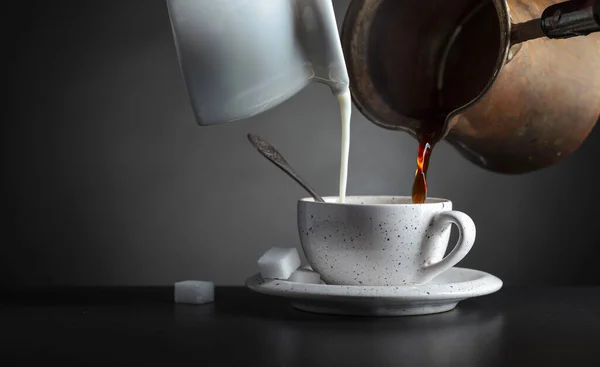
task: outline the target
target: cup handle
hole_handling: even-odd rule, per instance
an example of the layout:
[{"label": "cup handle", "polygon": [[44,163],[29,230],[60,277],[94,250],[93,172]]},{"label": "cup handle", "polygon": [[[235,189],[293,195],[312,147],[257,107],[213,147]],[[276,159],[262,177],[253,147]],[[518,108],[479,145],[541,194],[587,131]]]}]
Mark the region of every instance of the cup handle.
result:
[{"label": "cup handle", "polygon": [[434,263],[425,263],[421,270],[422,276],[426,282],[446,270],[452,267],[462,260],[472,248],[476,237],[476,229],[473,220],[465,213],[458,211],[447,211],[435,215],[433,219],[433,226],[429,232],[434,236],[439,236],[446,225],[452,223],[457,226],[459,235],[458,240],[452,251],[448,255],[438,262]]}]

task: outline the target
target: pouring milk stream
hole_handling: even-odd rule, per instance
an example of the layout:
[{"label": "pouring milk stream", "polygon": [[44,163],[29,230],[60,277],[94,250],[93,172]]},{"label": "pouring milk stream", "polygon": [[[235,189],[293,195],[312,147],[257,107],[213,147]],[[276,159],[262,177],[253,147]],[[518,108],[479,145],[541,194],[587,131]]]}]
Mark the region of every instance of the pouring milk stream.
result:
[{"label": "pouring milk stream", "polygon": [[339,185],[339,201],[344,202],[345,200],[347,183],[350,140],[350,138],[351,106],[352,108],[350,92],[348,88],[344,91],[337,95],[340,106],[342,127],[341,128],[342,135],[341,144],[340,176]]}]

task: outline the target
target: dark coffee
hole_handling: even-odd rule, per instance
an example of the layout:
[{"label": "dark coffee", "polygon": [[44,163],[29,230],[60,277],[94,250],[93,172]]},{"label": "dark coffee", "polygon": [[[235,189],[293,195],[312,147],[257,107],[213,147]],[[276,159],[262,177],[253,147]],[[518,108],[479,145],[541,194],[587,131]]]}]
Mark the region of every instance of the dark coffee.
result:
[{"label": "dark coffee", "polygon": [[445,124],[445,115],[441,116],[428,118],[422,125],[417,136],[419,142],[417,158],[417,167],[413,184],[412,193],[412,200],[413,204],[421,204],[425,202],[427,195],[427,181],[426,176],[430,158],[433,149],[435,145],[441,138]]}]

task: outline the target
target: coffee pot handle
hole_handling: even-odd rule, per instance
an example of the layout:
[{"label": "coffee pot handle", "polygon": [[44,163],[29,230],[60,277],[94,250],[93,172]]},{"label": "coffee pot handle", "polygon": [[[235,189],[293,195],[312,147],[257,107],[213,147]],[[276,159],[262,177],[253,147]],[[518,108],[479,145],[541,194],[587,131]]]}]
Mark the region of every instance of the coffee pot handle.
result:
[{"label": "coffee pot handle", "polygon": [[[432,225],[427,232],[429,237],[437,236],[441,236],[445,228],[449,229],[448,224],[455,224],[458,229],[458,241],[450,253],[440,261],[432,263],[431,260],[427,260],[421,270],[421,277],[424,281],[428,281],[448,269],[452,267],[462,260],[468,253],[471,249],[474,243],[476,236],[476,228],[472,219],[465,213],[458,211],[445,211],[434,216]],[[437,241],[431,241],[432,244],[439,242]]]},{"label": "coffee pot handle", "polygon": [[544,10],[540,18],[513,25],[513,29],[511,33],[511,44],[517,44],[542,37],[546,37],[552,39],[563,39],[580,36],[586,36],[595,32],[600,32],[600,0],[570,0],[550,6]]}]

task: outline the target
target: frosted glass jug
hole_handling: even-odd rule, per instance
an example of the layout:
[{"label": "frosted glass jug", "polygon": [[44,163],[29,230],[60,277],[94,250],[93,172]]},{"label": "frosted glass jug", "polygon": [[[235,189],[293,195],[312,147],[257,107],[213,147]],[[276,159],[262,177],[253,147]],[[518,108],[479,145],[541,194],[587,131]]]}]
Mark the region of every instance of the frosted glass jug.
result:
[{"label": "frosted glass jug", "polygon": [[247,118],[267,110],[287,100],[313,81],[328,84],[334,93],[348,89],[349,82],[334,11],[331,0],[166,0],[178,56],[184,80],[197,123],[201,125],[213,125]]}]

